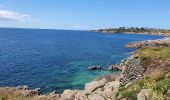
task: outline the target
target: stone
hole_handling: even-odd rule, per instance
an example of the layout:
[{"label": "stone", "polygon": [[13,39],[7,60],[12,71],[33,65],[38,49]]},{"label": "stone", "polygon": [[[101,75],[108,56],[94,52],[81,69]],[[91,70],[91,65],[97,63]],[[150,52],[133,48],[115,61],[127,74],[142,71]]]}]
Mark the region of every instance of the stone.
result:
[{"label": "stone", "polygon": [[125,87],[126,88],[132,84],[132,82],[130,82],[126,84]]},{"label": "stone", "polygon": [[103,68],[100,66],[91,66],[86,69],[90,70],[101,70]]},{"label": "stone", "polygon": [[111,82],[106,83],[105,87],[104,85],[104,89],[110,88],[115,89],[120,87],[121,83],[122,82],[116,81]]},{"label": "stone", "polygon": [[147,89],[143,89],[140,91],[141,92],[137,94],[137,100],[149,100],[149,90]]},{"label": "stone", "polygon": [[125,63],[126,62],[122,62],[122,66],[123,65],[126,67],[124,68],[123,69],[121,74],[123,74],[123,78],[122,76],[121,81],[122,82],[124,86],[125,85],[134,80],[139,79],[141,78],[144,73],[144,70],[142,69],[144,69],[142,65],[141,64],[140,60],[137,58],[134,57],[136,56],[131,56],[129,57],[125,60],[123,60],[127,62]]},{"label": "stone", "polygon": [[82,91],[79,91],[75,96],[75,100],[88,100],[87,94],[86,96],[85,93]]},{"label": "stone", "polygon": [[37,96],[41,94],[40,89],[41,88],[37,88],[33,90],[27,90],[23,92],[23,95],[26,97],[30,97]]},{"label": "stone", "polygon": [[121,95],[123,94],[119,94],[116,98],[119,100],[121,100],[123,96]]},{"label": "stone", "polygon": [[110,65],[108,68],[108,70],[112,70],[121,71],[123,66],[117,65]]},{"label": "stone", "polygon": [[37,88],[32,91],[40,91],[40,88]]},{"label": "stone", "polygon": [[99,88],[94,91],[92,92],[95,94],[102,94],[103,92],[103,88]]},{"label": "stone", "polygon": [[98,94],[93,94],[88,96],[88,100],[106,100],[104,97]]},{"label": "stone", "polygon": [[104,90],[103,93],[104,96],[113,100],[114,99],[116,99],[116,94],[117,96],[118,89],[114,89],[114,90],[110,88],[108,88]]},{"label": "stone", "polygon": [[167,73],[165,76],[165,78],[170,78],[170,73]]},{"label": "stone", "polygon": [[60,96],[60,95],[55,93],[57,92],[55,91],[52,92],[48,95],[53,98],[57,97],[58,99]]},{"label": "stone", "polygon": [[29,87],[25,85],[23,86],[17,86],[16,89],[19,90],[29,90]]},{"label": "stone", "polygon": [[85,86],[85,90],[87,93],[91,93],[95,90],[102,87],[106,84],[107,81],[104,77],[102,80],[98,81],[93,81],[89,83],[88,82]]},{"label": "stone", "polygon": [[106,82],[111,82],[115,80],[119,77],[119,74],[115,75],[116,74],[111,74],[107,75],[101,76],[95,79],[95,81],[99,81],[103,79],[104,78],[108,81]]},{"label": "stone", "polygon": [[137,100],[147,100],[144,94],[140,92],[140,93],[137,94]]},{"label": "stone", "polygon": [[166,38],[154,40],[150,40],[137,42],[133,42],[129,43],[126,47],[133,48],[138,48],[151,47],[166,47],[170,46],[170,38],[168,37],[166,37]]},{"label": "stone", "polygon": [[63,94],[61,94],[61,98],[64,100],[74,100],[75,96],[78,92],[78,90],[64,90]]},{"label": "stone", "polygon": [[56,94],[56,91],[54,91],[49,94],[50,95],[52,96]]}]

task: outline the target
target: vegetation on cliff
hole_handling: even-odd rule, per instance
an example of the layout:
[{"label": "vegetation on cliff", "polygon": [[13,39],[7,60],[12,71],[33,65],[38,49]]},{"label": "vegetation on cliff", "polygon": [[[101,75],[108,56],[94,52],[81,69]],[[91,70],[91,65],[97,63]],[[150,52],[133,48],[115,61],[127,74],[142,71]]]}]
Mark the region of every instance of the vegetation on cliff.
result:
[{"label": "vegetation on cliff", "polygon": [[150,93],[149,94],[149,100],[169,100],[170,98],[170,47],[166,47],[168,48],[146,48],[139,50],[138,51],[135,55],[136,57],[140,59],[142,64],[146,67],[147,70],[143,78],[132,83],[132,84],[125,88],[125,87],[120,88],[119,91],[119,92],[121,95],[129,100],[137,100],[137,94],[143,89],[148,89]]},{"label": "vegetation on cliff", "polygon": [[144,48],[139,50],[139,52],[137,52],[137,54],[140,58],[144,59],[143,58],[153,59],[161,57],[164,58],[170,59],[170,47],[164,48],[157,48],[151,47],[153,48],[149,47],[151,48]]}]

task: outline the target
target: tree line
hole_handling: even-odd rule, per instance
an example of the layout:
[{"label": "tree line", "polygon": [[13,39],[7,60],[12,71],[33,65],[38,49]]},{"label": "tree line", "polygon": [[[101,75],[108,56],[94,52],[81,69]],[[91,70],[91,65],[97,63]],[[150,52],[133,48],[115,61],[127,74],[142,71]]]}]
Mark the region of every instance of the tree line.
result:
[{"label": "tree line", "polygon": [[162,32],[169,32],[170,34],[170,30],[166,29],[158,29],[154,28],[140,27],[129,27],[131,28],[127,27],[118,27],[120,28],[115,28],[103,29],[99,29],[96,31],[101,32],[106,32],[119,33],[131,32],[138,33],[144,33],[145,32],[150,33],[157,32],[155,33]]}]

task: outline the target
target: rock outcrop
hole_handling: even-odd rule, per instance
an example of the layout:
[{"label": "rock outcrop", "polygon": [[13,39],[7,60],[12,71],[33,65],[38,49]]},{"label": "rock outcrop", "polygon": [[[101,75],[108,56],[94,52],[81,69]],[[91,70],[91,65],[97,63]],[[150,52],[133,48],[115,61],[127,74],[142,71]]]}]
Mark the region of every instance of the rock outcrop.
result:
[{"label": "rock outcrop", "polygon": [[140,49],[138,48],[151,47],[169,47],[170,45],[170,37],[166,37],[166,38],[154,40],[149,40],[145,41],[135,42],[129,43],[126,47],[132,48],[136,48]]},{"label": "rock outcrop", "polygon": [[24,98],[28,98],[31,99],[33,97],[37,97],[41,95],[41,93],[39,89],[39,88],[32,90],[29,89],[28,86],[20,86],[16,87],[6,87],[0,88],[0,100],[2,96],[2,100],[8,100],[10,99],[8,98],[13,98],[9,100],[17,100],[20,98],[20,100],[24,100]]},{"label": "rock outcrop", "polygon": [[104,86],[107,82],[107,81],[104,77],[102,80],[98,81],[94,81],[86,84],[85,87],[85,92],[87,93],[91,93],[97,89]]},{"label": "rock outcrop", "polygon": [[91,70],[101,70],[103,68],[100,66],[90,66],[86,69]]},{"label": "rock outcrop", "polygon": [[142,66],[140,60],[134,56],[131,56],[121,62],[122,67],[123,66],[127,66],[123,69],[125,70],[122,70],[122,79],[121,80],[124,85],[129,83],[134,80],[140,79],[143,75],[145,71],[144,67]]},{"label": "rock outcrop", "polygon": [[80,91],[78,90],[64,90],[63,94],[61,94],[61,99],[66,100],[75,100],[74,97],[75,99],[75,95]]},{"label": "rock outcrop", "polygon": [[121,71],[122,71],[122,70],[124,67],[125,66],[115,65],[110,65],[108,68],[108,70]]}]

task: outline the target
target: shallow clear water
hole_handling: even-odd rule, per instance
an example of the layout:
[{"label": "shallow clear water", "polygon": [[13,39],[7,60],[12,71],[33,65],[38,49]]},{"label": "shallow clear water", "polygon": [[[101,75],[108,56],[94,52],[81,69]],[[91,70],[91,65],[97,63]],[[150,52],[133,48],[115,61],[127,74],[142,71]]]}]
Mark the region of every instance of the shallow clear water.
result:
[{"label": "shallow clear water", "polygon": [[[127,57],[129,52],[133,51],[133,49],[125,48],[125,45],[130,42],[151,39],[155,39],[162,38],[159,36],[137,35],[131,34],[128,35],[124,34],[108,34],[91,32],[81,31],[75,31],[53,30],[48,30],[18,29],[0,29],[0,86],[10,86],[27,85],[32,88],[36,88],[39,87],[45,93],[55,90],[57,90],[57,92],[61,92],[65,89],[83,89],[84,84],[92,80],[101,75],[110,73],[106,71],[87,71],[86,67],[93,65],[100,65],[105,68],[111,64],[119,63],[121,59]],[[116,71],[111,73],[117,73]]]}]

